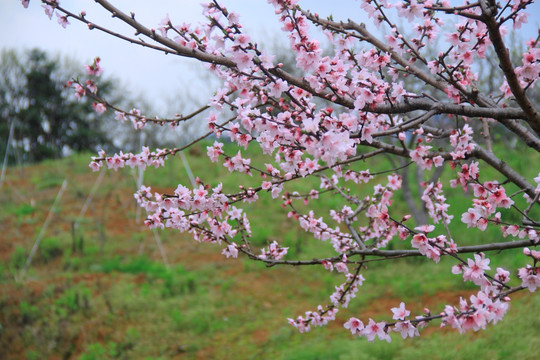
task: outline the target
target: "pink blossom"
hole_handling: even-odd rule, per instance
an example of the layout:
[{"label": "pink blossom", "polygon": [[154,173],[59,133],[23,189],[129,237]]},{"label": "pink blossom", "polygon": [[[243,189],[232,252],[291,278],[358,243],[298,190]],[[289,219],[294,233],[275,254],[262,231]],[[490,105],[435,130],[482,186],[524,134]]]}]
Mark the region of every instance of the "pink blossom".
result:
[{"label": "pink blossom", "polygon": [[287,90],[289,88],[288,84],[284,81],[280,79],[279,79],[274,82],[271,83],[270,86],[269,96],[280,97],[283,92]]},{"label": "pink blossom", "polygon": [[516,29],[520,29],[522,24],[524,24],[528,22],[528,13],[523,12],[518,14],[514,17],[514,21],[513,28]]},{"label": "pink blossom", "polygon": [[510,272],[501,268],[497,268],[497,274],[495,274],[495,279],[503,283],[510,281]]},{"label": "pink blossom", "polygon": [[89,165],[94,172],[99,171],[101,167],[101,164],[94,161],[92,161]]},{"label": "pink blossom", "polygon": [[352,317],[344,324],[344,328],[349,329],[353,335],[360,334],[361,334],[364,328],[364,325],[362,321],[356,318]]},{"label": "pink blossom", "polygon": [[397,190],[401,188],[401,178],[399,175],[393,174],[395,175],[390,175],[386,178],[388,178],[388,187],[392,189],[393,190]]},{"label": "pink blossom", "polygon": [[238,257],[238,249],[236,245],[237,244],[231,244],[226,247],[226,248],[222,250],[222,254],[229,258],[229,257],[236,258]]},{"label": "pink blossom", "polygon": [[162,223],[161,218],[158,214],[153,214],[149,216],[148,217],[145,221],[145,225],[150,229],[158,228],[162,229],[164,228],[164,224]]},{"label": "pink blossom", "polygon": [[215,141],[213,145],[207,147],[207,154],[211,161],[213,162],[217,162],[219,158],[219,156],[223,154],[223,149],[222,151],[223,144],[216,141]]},{"label": "pink blossom", "polygon": [[369,322],[362,331],[362,334],[366,336],[367,340],[371,342],[377,337],[381,340],[384,340],[391,343],[391,339],[385,329],[387,323],[381,322],[377,323],[372,319],[370,319]]},{"label": "pink blossom", "polygon": [[397,323],[394,327],[394,331],[400,333],[403,339],[406,339],[407,337],[412,338],[418,336],[419,336],[419,332],[416,326],[415,326],[409,321],[402,321]]},{"label": "pink blossom", "polygon": [[87,89],[92,93],[96,94],[98,89],[96,84],[93,80],[87,79],[85,83]]},{"label": "pink blossom", "polygon": [[468,212],[462,214],[462,216],[461,221],[466,224],[467,224],[468,229],[470,227],[475,227],[477,222],[479,218],[478,214],[474,211],[471,211],[469,208]]},{"label": "pink blossom", "polygon": [[91,65],[85,65],[85,68],[88,75],[99,76],[103,73],[103,70],[100,65],[100,58],[98,57],[96,57]]},{"label": "pink blossom", "polygon": [[276,241],[273,241],[268,247],[267,249],[262,249],[261,252],[263,254],[259,255],[259,258],[263,259],[276,260],[280,260],[287,254],[288,248],[281,247]]},{"label": "pink blossom", "polygon": [[319,119],[315,118],[305,118],[302,122],[305,131],[314,133],[318,131],[319,125]]},{"label": "pink blossom", "polygon": [[[43,10],[44,8],[45,13],[49,18],[51,21],[55,8],[53,6],[45,4],[46,5],[42,5]],[[25,5],[23,2],[23,6]],[[27,7],[28,3],[27,5],[24,7]]]},{"label": "pink blossom", "polygon": [[302,317],[298,317],[296,320],[292,319],[289,318],[288,321],[289,323],[298,329],[300,333],[308,332],[310,329],[310,327],[308,323],[306,323]]},{"label": "pink blossom", "polygon": [[70,23],[67,16],[63,16],[58,13],[56,13],[56,15],[58,18],[58,23],[64,28],[66,28]]},{"label": "pink blossom", "polygon": [[227,212],[229,215],[231,220],[241,220],[242,216],[242,209],[239,209],[233,206],[232,206],[230,210]]},{"label": "pink blossom", "polygon": [[398,320],[403,320],[410,315],[410,311],[407,310],[406,311],[404,302],[401,302],[399,308],[393,308],[391,309],[393,313],[393,319]]},{"label": "pink blossom", "polygon": [[75,84],[74,86],[75,92],[75,97],[78,99],[76,100],[80,100],[86,93],[85,89],[79,84]]},{"label": "pink blossom", "polygon": [[484,272],[486,270],[490,270],[489,263],[490,263],[490,259],[485,258],[481,252],[480,254],[474,254],[474,260],[470,259],[467,260],[467,266],[465,266],[463,276],[464,280],[472,281],[476,284],[481,284],[485,281]]},{"label": "pink blossom", "polygon": [[345,274],[349,273],[349,270],[346,264],[342,262],[339,262],[335,264],[335,268],[338,272],[345,273]]},{"label": "pink blossom", "polygon": [[433,163],[435,167],[439,167],[443,165],[444,163],[444,158],[441,156],[437,156],[433,158]]},{"label": "pink blossom", "polygon": [[528,265],[526,267],[518,269],[518,276],[522,281],[522,286],[527,287],[530,292],[535,292],[536,288],[540,287],[540,268],[534,268]]},{"label": "pink blossom", "polygon": [[326,270],[333,271],[333,264],[329,261],[325,261],[327,260],[323,261],[322,260],[322,264]]}]

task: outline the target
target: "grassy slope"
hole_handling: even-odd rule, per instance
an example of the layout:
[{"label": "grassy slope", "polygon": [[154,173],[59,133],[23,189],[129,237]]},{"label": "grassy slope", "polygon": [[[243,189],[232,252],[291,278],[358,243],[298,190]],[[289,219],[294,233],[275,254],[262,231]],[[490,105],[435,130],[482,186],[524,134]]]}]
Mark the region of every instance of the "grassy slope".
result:
[{"label": "grassy slope", "polygon": [[[390,319],[389,309],[403,300],[418,314],[426,306],[437,312],[444,303],[457,303],[459,296],[467,296],[475,290],[450,273],[451,259],[443,259],[440,266],[419,259],[388,263],[373,263],[364,274],[367,281],[349,309],[342,310],[336,322],[324,329],[315,329],[307,334],[299,334],[286,323],[286,317],[294,317],[327,302],[334,286],[342,281],[342,277],[317,268],[267,268],[246,260],[232,261],[220,256],[218,246],[197,243],[185,236],[171,231],[160,232],[170,266],[168,270],[163,264],[152,234],[135,222],[135,206],[131,196],[135,182],[129,170],[108,173],[90,208],[73,237],[72,225],[97,176],[87,170],[88,155],[79,155],[72,158],[9,171],[8,181],[0,194],[2,239],[0,246],[0,351],[7,358],[79,358],[83,359],[130,358],[234,359],[238,358],[315,359],[371,359],[388,358],[405,359],[423,357],[442,359],[509,358],[531,359],[537,356],[540,300],[537,296],[516,295],[509,314],[500,325],[491,327],[485,332],[460,335],[451,330],[430,329],[419,339],[404,341],[394,335],[392,344],[372,343],[352,338],[341,325],[349,317]],[[290,254],[309,259],[327,249],[328,245],[313,240],[286,217],[286,212],[265,195],[252,207],[253,242],[260,245],[281,238],[290,249]],[[12,280],[23,265],[61,183],[67,175],[69,184],[23,285]],[[201,149],[195,149],[187,156],[193,172],[213,185],[220,179],[227,190],[238,186],[238,177],[229,175],[226,169],[210,165]],[[170,159],[167,168],[146,171],[144,183],[160,190],[173,189],[178,182],[188,183],[188,179],[180,159]],[[498,230],[474,231],[455,238],[461,244],[501,237]],[[523,264],[519,250],[492,257],[495,266]],[[329,209],[343,206],[339,201],[327,197],[311,204],[322,217]],[[537,174],[522,159],[510,156],[512,166],[532,177]],[[467,198],[450,208],[457,216],[471,205]],[[390,163],[359,164],[375,171],[388,168]],[[291,190],[305,191],[307,184],[292,185]],[[396,210],[405,211],[401,199],[396,198]],[[465,226],[457,225],[454,234],[464,234]],[[263,164],[265,159],[255,156],[255,164]],[[84,245],[83,251],[76,249],[82,237]],[[461,190],[451,191],[455,197]]]}]

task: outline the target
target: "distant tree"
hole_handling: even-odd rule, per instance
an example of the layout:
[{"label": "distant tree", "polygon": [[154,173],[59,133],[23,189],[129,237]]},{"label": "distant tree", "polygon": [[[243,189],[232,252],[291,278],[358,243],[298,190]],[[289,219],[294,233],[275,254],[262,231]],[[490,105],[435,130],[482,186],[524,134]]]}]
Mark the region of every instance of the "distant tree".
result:
[{"label": "distant tree", "polygon": [[[5,50],[0,55],[0,135],[1,155],[5,152],[10,126],[14,122],[14,138],[10,146],[15,150],[11,153],[19,153],[25,161],[38,161],[48,158],[58,158],[69,152],[88,150],[95,151],[105,147],[111,148],[111,141],[107,138],[102,120],[96,121],[98,114],[92,109],[92,100],[83,97],[80,102],[64,84],[73,76],[73,69],[81,67],[72,60],[61,60],[53,58],[43,50],[33,49],[20,54],[12,50]],[[110,96],[114,87],[110,81],[102,81],[99,89]]]}]

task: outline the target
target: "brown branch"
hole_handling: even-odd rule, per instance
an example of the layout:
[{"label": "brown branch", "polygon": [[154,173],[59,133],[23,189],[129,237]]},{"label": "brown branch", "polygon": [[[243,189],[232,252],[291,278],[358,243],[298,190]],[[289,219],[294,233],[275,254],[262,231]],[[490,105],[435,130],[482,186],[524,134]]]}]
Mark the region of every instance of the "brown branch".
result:
[{"label": "brown branch", "polygon": [[[179,124],[178,123],[187,121],[198,115],[211,107],[209,105],[205,105],[185,116],[179,115],[177,117],[160,119],[156,117],[154,118],[141,115],[128,111],[122,109],[112,104],[105,99],[92,92],[88,87],[83,85],[79,81],[75,80],[74,82],[84,87],[86,91],[85,95],[100,103],[106,105],[106,107],[130,117],[134,117],[141,120],[145,122],[150,122],[162,125],[165,123]],[[234,91],[232,90],[225,94],[230,96]]]},{"label": "brown branch", "polygon": [[481,133],[484,139],[486,146],[487,151],[489,152],[493,152],[491,138],[489,125],[487,119],[482,119],[482,131]]},{"label": "brown branch", "polygon": [[[54,5],[57,10],[62,12],[71,18],[76,19],[86,24],[89,30],[96,29],[112,36],[128,42],[134,44],[160,51],[164,52],[166,54],[171,53],[170,49],[162,47],[152,44],[136,39],[131,38],[121,34],[108,29],[95,23],[88,20],[83,16],[80,16],[73,13],[58,5]],[[52,5],[51,1],[46,0],[42,0],[45,4]]]},{"label": "brown branch", "polygon": [[428,112],[416,118],[406,122],[398,124],[388,130],[382,131],[372,134],[373,138],[384,136],[392,135],[401,132],[406,131],[410,129],[418,127],[419,125],[429,120],[433,116],[437,114],[436,110],[433,109]]},{"label": "brown branch", "polygon": [[136,20],[134,15],[131,16],[121,11],[106,0],[94,0],[113,15],[112,16],[117,18],[124,22],[133,28],[139,33],[144,35],[161,44],[166,46],[174,51],[178,55],[197,59],[204,62],[219,65],[223,65],[230,68],[236,67],[235,62],[226,57],[210,54],[197,49],[192,49],[186,46],[180,45],[168,38],[158,34],[152,29],[147,28]]},{"label": "brown branch", "polygon": [[[498,251],[518,248],[522,248],[530,246],[537,246],[540,245],[531,240],[519,240],[521,241],[516,241],[478,245],[458,247],[457,250],[458,254],[483,252],[490,251]],[[354,250],[351,250],[348,255],[374,256],[386,258],[424,256],[417,250],[390,250],[368,249],[365,250],[358,249]],[[257,260],[262,261],[268,264],[268,266],[281,265],[286,265],[299,266],[320,264],[324,261],[331,262],[338,262],[342,260],[342,255],[323,259],[301,260],[280,260],[262,259],[257,257]],[[450,255],[441,251],[441,256]]]},{"label": "brown branch", "polygon": [[514,108],[481,107],[443,102],[434,102],[430,100],[417,98],[412,100],[408,98],[399,103],[386,103],[377,105],[371,109],[365,109],[363,111],[384,114],[399,114],[406,113],[418,110],[432,110],[440,114],[450,114],[471,117],[482,117],[491,118],[499,120],[504,119],[525,119],[526,115],[522,110]]},{"label": "brown branch", "polygon": [[483,21],[488,29],[489,37],[499,60],[500,66],[506,78],[508,84],[518,104],[523,110],[527,116],[526,120],[536,133],[540,136],[540,114],[526,95],[524,90],[521,86],[514,70],[509,53],[502,38],[497,21],[495,17],[496,13],[496,6],[490,6],[486,0],[480,0],[480,4],[482,9]]}]

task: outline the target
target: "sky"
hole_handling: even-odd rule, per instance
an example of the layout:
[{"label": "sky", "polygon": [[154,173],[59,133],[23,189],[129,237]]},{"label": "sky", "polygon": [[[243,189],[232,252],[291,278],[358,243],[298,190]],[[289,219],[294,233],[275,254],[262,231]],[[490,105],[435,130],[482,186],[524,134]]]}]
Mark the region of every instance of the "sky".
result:
[{"label": "sky", "polygon": [[[6,48],[27,49],[38,47],[51,52],[69,56],[85,64],[90,63],[94,57],[99,56],[105,73],[121,79],[121,87],[153,104],[158,114],[171,109],[171,102],[175,94],[190,92],[202,100],[215,92],[204,79],[205,68],[195,60],[160,54],[155,51],[130,44],[95,30],[89,31],[85,25],[72,19],[67,29],[63,29],[56,21],[56,16],[51,20],[45,15],[39,1],[31,0],[29,8],[25,10],[18,0],[0,0],[0,47]],[[202,20],[200,0],[176,0],[172,1],[158,0],[110,0],[121,10],[135,13],[138,20],[149,27],[157,27],[160,20],[168,13],[174,25],[184,22],[195,23]],[[272,6],[265,0],[221,0],[229,9],[240,14],[240,20],[246,32],[260,43],[272,44],[279,38],[278,44],[287,44],[286,36],[281,36],[281,30]],[[359,1],[349,0],[304,0],[299,3],[322,16],[332,14],[335,20],[351,19],[368,22],[361,10]],[[66,0],[59,2],[76,13],[85,10],[90,21],[118,30],[131,35],[132,31],[117,20],[113,19],[92,0]],[[528,25],[520,31],[532,38],[537,30],[540,19],[540,2],[531,7]]]}]

